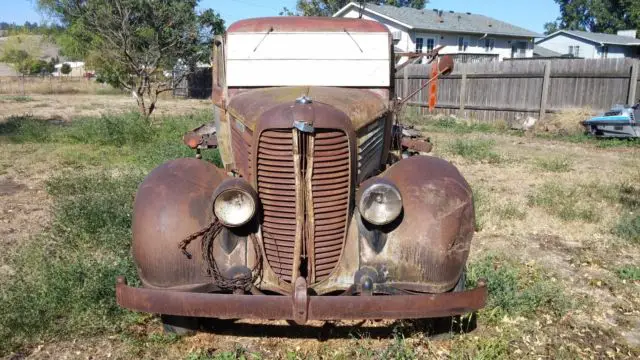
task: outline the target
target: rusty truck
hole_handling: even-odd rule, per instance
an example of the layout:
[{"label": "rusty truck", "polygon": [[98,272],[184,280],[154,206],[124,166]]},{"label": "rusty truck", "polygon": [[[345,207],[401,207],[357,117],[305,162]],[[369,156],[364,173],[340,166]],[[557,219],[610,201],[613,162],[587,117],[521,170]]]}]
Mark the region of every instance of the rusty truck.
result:
[{"label": "rusty truck", "polygon": [[[199,319],[283,319],[302,324],[309,320],[376,319],[412,319],[453,316],[472,312],[485,306],[487,292],[484,280],[471,289],[465,289],[465,270],[474,228],[472,189],[454,165],[440,158],[422,155],[408,156],[396,115],[398,101],[394,89],[394,47],[392,36],[383,24],[363,19],[296,17],[246,19],[230,25],[224,35],[216,37],[213,52],[213,122],[185,135],[184,142],[196,150],[217,147],[223,164],[221,168],[199,158],[174,159],[154,169],[141,183],[134,200],[132,252],[142,286],[130,286],[124,278],[117,278],[116,297],[121,307],[160,315],[167,331],[197,330]],[[431,58],[451,68],[450,59]]]}]

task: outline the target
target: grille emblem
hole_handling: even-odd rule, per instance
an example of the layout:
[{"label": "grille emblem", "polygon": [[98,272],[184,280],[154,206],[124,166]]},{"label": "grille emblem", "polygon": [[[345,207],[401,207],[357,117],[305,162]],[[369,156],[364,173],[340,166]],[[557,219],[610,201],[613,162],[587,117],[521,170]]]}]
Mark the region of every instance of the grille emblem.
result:
[{"label": "grille emblem", "polygon": [[313,133],[315,130],[312,123],[310,123],[306,121],[298,120],[294,120],[293,125],[295,128],[302,132],[309,133]]}]

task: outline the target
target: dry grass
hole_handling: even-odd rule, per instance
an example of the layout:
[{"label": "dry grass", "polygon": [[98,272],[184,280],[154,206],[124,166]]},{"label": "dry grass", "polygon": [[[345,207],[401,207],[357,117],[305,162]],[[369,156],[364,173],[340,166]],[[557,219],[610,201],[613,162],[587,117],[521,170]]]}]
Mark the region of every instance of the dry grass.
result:
[{"label": "dry grass", "polygon": [[[122,329],[106,330],[93,334],[73,335],[72,339],[48,338],[21,349],[31,358],[93,358],[252,359],[332,359],[435,358],[439,359],[636,358],[640,355],[640,283],[639,279],[640,249],[628,236],[634,237],[635,223],[623,222],[625,233],[620,232],[619,216],[638,213],[640,190],[637,185],[640,149],[600,149],[590,143],[573,143],[484,132],[482,126],[457,132],[445,126],[432,128],[427,135],[434,139],[436,153],[455,163],[473,188],[479,226],[474,238],[469,261],[470,283],[478,276],[489,277],[492,285],[488,308],[477,315],[477,328],[466,334],[447,326],[443,337],[431,337],[422,323],[384,321],[313,323],[306,327],[292,327],[283,321],[263,322],[252,321],[226,322],[211,331],[184,338],[164,336],[158,319],[150,314],[137,316]],[[130,171],[133,163],[149,167],[138,155],[158,161],[151,150],[167,155],[155,145],[140,149],[127,140],[125,146],[104,145],[93,135],[79,143],[38,143],[39,132],[34,131],[29,141],[19,144],[0,141],[0,179],[12,193],[0,194],[0,234],[12,240],[2,244],[6,254],[0,256],[0,262],[15,254],[22,244],[37,244],[28,240],[62,219],[77,221],[79,229],[91,225],[95,236],[86,238],[93,246],[106,247],[110,240],[108,231],[95,231],[95,225],[117,225],[119,210],[106,219],[98,209],[121,204],[121,193],[133,193],[132,184],[114,193],[105,185],[108,177],[99,176],[88,189],[97,195],[81,194],[86,201],[69,202],[65,218],[51,219],[51,204],[64,188],[87,175]],[[0,110],[9,105],[16,111],[41,111],[45,114],[85,115],[93,109],[83,109],[84,102],[93,103],[103,111],[121,112],[133,105],[133,100],[125,97],[89,97],[82,99],[33,96],[31,101],[1,103]],[[208,102],[168,101],[158,104],[164,109],[182,113],[195,107],[209,109]],[[115,322],[116,316],[101,317],[99,311],[86,313],[93,326]],[[39,306],[66,305],[61,297],[53,297]],[[67,243],[65,236],[49,239],[58,249]],[[49,322],[65,329],[63,312]],[[59,174],[72,174],[71,181],[61,181]],[[101,268],[78,268],[88,275]],[[490,153],[500,154],[501,162],[492,162]],[[84,299],[81,292],[73,291],[74,299]],[[97,122],[93,134],[102,133]],[[89,309],[105,305],[90,303]],[[53,270],[65,269],[62,262]],[[84,222],[92,215],[96,222]],[[169,148],[169,142],[157,144]]]},{"label": "dry grass", "polygon": [[35,94],[46,95],[53,94],[57,95],[72,94],[121,94],[122,92],[108,85],[98,83],[93,80],[89,80],[79,77],[53,77],[49,76],[45,77],[28,77],[16,76],[14,77],[0,77],[0,94],[11,95],[31,95]]},{"label": "dry grass", "polygon": [[579,109],[567,109],[553,114],[547,115],[543,121],[537,121],[534,127],[534,132],[555,135],[567,136],[570,135],[578,135],[584,133],[584,129],[580,123],[582,121],[586,120],[595,115],[593,110],[585,108]]},{"label": "dry grass", "polygon": [[[0,123],[11,117],[20,116],[30,116],[38,118],[69,121],[73,118],[123,113],[137,110],[136,102],[132,97],[125,95],[95,95],[78,94],[74,95],[31,95],[26,97],[6,95],[0,95]],[[162,98],[158,101],[154,116],[159,117],[167,115],[174,115],[189,114],[194,112],[207,111],[211,109],[211,103],[207,100]]]}]

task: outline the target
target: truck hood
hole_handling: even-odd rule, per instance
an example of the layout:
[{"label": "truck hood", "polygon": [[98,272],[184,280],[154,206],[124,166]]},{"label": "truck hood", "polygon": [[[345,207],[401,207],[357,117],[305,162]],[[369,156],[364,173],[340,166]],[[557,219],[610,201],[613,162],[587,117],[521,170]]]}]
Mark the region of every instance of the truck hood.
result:
[{"label": "truck hood", "polygon": [[228,106],[228,110],[231,115],[242,122],[253,131],[259,117],[266,111],[276,106],[287,103],[294,104],[295,99],[305,95],[317,103],[322,103],[330,105],[341,111],[351,119],[353,127],[356,131],[390,110],[390,103],[388,99],[370,90],[332,87],[273,87],[246,91],[232,97]]}]

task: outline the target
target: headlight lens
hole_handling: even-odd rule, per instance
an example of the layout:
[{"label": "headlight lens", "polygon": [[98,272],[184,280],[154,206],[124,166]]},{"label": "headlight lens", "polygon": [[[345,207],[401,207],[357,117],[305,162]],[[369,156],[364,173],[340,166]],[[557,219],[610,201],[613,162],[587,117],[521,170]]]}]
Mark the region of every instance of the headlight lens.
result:
[{"label": "headlight lens", "polygon": [[214,197],[213,208],[215,216],[227,227],[237,227],[246,224],[254,215],[256,211],[256,197],[252,189],[246,184],[241,184],[235,179],[223,182],[219,187]]},{"label": "headlight lens", "polygon": [[390,223],[396,219],[400,214],[402,210],[402,197],[397,187],[390,182],[384,179],[379,178],[373,180],[370,184],[364,185],[358,200],[358,208],[362,217],[367,221],[375,225],[385,225]]}]

